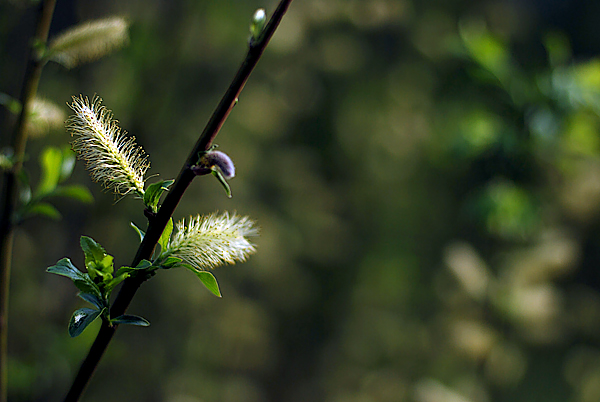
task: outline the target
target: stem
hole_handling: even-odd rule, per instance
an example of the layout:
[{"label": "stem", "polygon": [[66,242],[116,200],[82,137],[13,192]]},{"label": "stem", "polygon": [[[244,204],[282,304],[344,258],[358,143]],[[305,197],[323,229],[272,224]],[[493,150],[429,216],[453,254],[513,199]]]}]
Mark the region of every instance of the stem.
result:
[{"label": "stem", "polygon": [[19,100],[22,107],[15,126],[11,144],[15,162],[12,168],[4,172],[2,206],[0,218],[0,367],[0,402],[5,402],[7,398],[7,346],[8,312],[10,281],[10,275],[14,234],[14,226],[13,217],[17,201],[18,177],[22,167],[27,139],[27,134],[25,127],[31,111],[32,102],[37,92],[39,81],[44,63],[38,57],[39,46],[45,46],[55,6],[57,0],[46,0],[38,6],[36,30],[30,50],[22,88]]},{"label": "stem", "polygon": [[[166,225],[195,176],[189,167],[197,161],[198,153],[209,149],[214,139],[237,101],[238,97],[292,1],[293,0],[281,0],[277,8],[266,27],[260,40],[250,45],[248,52],[229,87],[208,122],[204,130],[198,139],[155,217],[150,219],[148,229],[131,265],[135,266],[143,259],[150,260],[157,243]],[[85,359],[82,364],[69,392],[64,401],[69,402],[78,401],[90,380],[103,354],[117,329],[116,325],[112,326],[107,322],[103,322],[100,330]],[[132,277],[125,280],[110,310],[110,317],[117,317],[124,314],[140,285],[144,282],[146,278]]]}]

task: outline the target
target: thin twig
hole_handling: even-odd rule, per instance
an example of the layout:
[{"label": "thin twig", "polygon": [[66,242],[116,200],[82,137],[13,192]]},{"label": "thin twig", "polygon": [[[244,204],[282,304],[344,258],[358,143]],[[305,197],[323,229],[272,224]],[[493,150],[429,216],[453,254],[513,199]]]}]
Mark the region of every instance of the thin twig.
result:
[{"label": "thin twig", "polygon": [[[282,0],[265,28],[260,41],[251,45],[245,58],[228,89],[221,100],[203,131],[161,206],[156,216],[149,221],[149,227],[133,261],[131,266],[135,266],[143,259],[149,260],[166,225],[195,176],[190,167],[197,159],[199,152],[208,150],[235,104],[239,95],[251,73],[258,62],[292,0]],[[108,322],[104,322],[86,358],[83,362],[69,392],[65,398],[65,402],[71,402],[78,401],[90,380],[103,354],[117,329],[116,325],[111,326]],[[111,317],[117,317],[124,314],[140,285],[144,282],[145,278],[132,277],[125,281],[113,304],[110,313]]]},{"label": "thin twig", "polygon": [[5,172],[3,180],[3,193],[2,208],[0,218],[0,402],[5,402],[7,398],[7,348],[8,314],[11,264],[14,230],[13,217],[17,201],[18,177],[22,167],[27,139],[26,123],[31,111],[32,101],[36,95],[39,81],[44,64],[39,58],[39,48],[45,46],[47,39],[50,25],[54,11],[56,0],[46,0],[39,5],[37,16],[36,31],[32,41],[22,89],[20,96],[21,110],[13,132],[11,146],[13,153],[14,166]]}]

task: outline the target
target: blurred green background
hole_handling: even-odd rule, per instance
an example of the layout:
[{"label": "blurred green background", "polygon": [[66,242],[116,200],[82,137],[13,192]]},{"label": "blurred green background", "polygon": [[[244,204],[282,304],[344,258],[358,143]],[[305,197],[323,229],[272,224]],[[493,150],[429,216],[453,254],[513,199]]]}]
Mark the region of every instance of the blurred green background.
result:
[{"label": "blurred green background", "polygon": [[[230,182],[234,197],[229,201],[216,180],[196,179],[174,217],[228,210],[253,217],[261,228],[257,254],[246,263],[215,269],[224,298],[213,297],[190,272],[181,269],[160,273],[141,288],[129,311],[151,320],[150,328],[120,328],[84,397],[85,401],[257,402],[459,402],[546,401],[598,402],[600,398],[600,62],[600,3],[591,1],[523,1],[295,0],[216,141],[236,162],[237,177]],[[244,56],[250,17],[258,6],[273,10],[276,2],[221,0],[59,0],[50,36],[82,21],[121,14],[130,20],[130,45],[102,60],[70,70],[51,63],[44,70],[38,94],[63,106],[75,95],[98,96],[150,156],[152,174],[173,179]],[[141,202],[104,193],[78,162],[73,182],[85,183],[95,195],[95,204],[58,203],[64,220],[32,219],[19,228],[16,239],[10,310],[10,400],[15,401],[60,401],[95,335],[97,326],[72,340],[66,332],[71,311],[84,305],[69,280],[43,272],[64,255],[83,266],[78,240],[84,233],[103,244],[119,266],[129,264],[139,241],[129,222],[145,226]],[[27,1],[0,1],[0,90],[17,97],[34,20]],[[62,128],[29,143],[26,167],[36,179],[40,149],[70,141]],[[1,145],[7,145],[12,119],[4,109],[0,111]]]}]

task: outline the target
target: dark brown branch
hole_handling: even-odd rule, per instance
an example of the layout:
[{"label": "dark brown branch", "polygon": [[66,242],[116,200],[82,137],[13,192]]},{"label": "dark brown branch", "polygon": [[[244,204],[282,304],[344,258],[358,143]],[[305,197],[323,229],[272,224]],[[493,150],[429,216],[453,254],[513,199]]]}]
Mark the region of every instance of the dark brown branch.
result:
[{"label": "dark brown branch", "polygon": [[14,230],[13,218],[17,202],[18,176],[21,170],[24,157],[27,140],[26,122],[30,114],[32,102],[36,95],[39,81],[44,64],[39,58],[39,48],[45,46],[56,2],[56,0],[46,0],[39,4],[35,34],[33,38],[20,96],[21,110],[13,131],[11,146],[15,164],[3,174],[2,204],[0,218],[0,402],[5,402],[7,398],[7,342],[8,310],[12,253]]},{"label": "dark brown branch", "polygon": [[[143,259],[150,259],[158,241],[167,223],[173,214],[182,197],[196,175],[189,168],[196,162],[199,152],[208,150],[235,104],[247,80],[260,58],[292,1],[293,0],[282,0],[267,25],[260,41],[251,45],[245,58],[228,89],[218,105],[183,166],[175,182],[168,193],[157,214],[150,222],[148,229],[132,263],[134,267]],[[66,397],[64,402],[73,402],[79,399],[95,370],[103,354],[115,333],[117,327],[104,322],[102,326]],[[124,283],[114,302],[110,312],[111,317],[117,317],[125,313],[137,290],[145,278],[129,278]]]}]

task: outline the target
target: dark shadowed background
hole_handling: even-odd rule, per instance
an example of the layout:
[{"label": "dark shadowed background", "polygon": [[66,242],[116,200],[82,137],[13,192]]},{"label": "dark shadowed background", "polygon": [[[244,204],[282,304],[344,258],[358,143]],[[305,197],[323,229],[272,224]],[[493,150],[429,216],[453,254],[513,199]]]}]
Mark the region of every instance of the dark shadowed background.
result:
[{"label": "dark shadowed background", "polygon": [[[521,1],[295,0],[215,143],[237,163],[231,201],[216,181],[203,176],[192,184],[175,215],[176,220],[193,214],[228,210],[253,217],[261,227],[257,254],[246,263],[215,269],[224,298],[213,297],[190,272],[180,269],[160,273],[141,288],[129,311],[151,320],[150,328],[120,327],[83,400],[88,401],[267,402],[598,402],[600,398],[600,62],[600,1]],[[96,94],[151,157],[150,173],[173,179],[245,54],[250,16],[261,5],[272,11],[276,2],[219,0],[58,1],[50,36],[80,22],[117,14],[131,22],[129,46],[97,62],[69,70],[51,63],[43,71],[39,94],[67,108],[72,96]],[[141,203],[130,197],[117,201],[91,180],[79,162],[72,181],[87,184],[97,200],[91,205],[57,201],[63,220],[33,219],[17,230],[11,295],[9,346],[10,401],[57,401],[63,397],[98,328],[93,325],[75,340],[68,337],[67,326],[71,311],[84,305],[69,280],[43,272],[64,255],[83,266],[78,237],[85,234],[102,243],[118,265],[130,264],[139,241],[129,222],[146,225]],[[27,1],[0,1],[0,91],[17,97],[34,20]],[[49,144],[60,145],[71,140],[63,129],[29,142],[27,168],[36,181],[39,151]],[[7,145],[12,120],[4,108],[0,113],[0,145]]]}]

